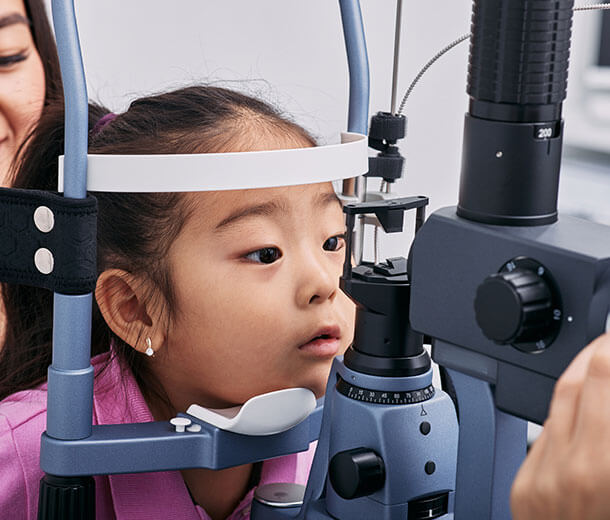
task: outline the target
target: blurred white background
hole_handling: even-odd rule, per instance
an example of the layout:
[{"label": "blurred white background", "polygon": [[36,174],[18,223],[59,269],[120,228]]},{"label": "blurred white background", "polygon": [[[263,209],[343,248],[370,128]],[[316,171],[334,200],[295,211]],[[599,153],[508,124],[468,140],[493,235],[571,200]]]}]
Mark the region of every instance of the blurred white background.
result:
[{"label": "blurred white background", "polygon": [[[76,2],[90,97],[116,110],[124,110],[132,98],[185,84],[216,82],[258,95],[285,110],[323,141],[333,140],[346,125],[348,75],[337,0],[223,0],[142,1],[106,0],[102,2]],[[408,134],[401,147],[406,163],[404,179],[396,186],[401,194],[425,194],[431,198],[431,210],[456,203],[459,172],[463,115],[467,107],[466,84],[468,43],[463,43],[444,57],[427,72],[407,103]],[[600,13],[576,13],[568,100],[565,106],[567,150],[561,194],[561,207],[571,212],[610,223],[610,178],[606,153],[610,152],[610,107],[607,118],[598,117],[604,101],[594,97],[586,80],[595,59]],[[469,30],[471,0],[440,0],[433,2],[404,2],[399,83],[400,98],[421,66],[442,47]],[[371,113],[389,109],[396,0],[361,0],[371,68]],[[400,254],[394,239],[381,253]]]},{"label": "blurred white background", "polygon": [[[116,110],[123,110],[133,97],[193,82],[217,82],[258,95],[283,109],[322,140],[334,139],[346,127],[348,76],[338,3],[333,0],[227,0],[221,1],[184,0],[177,2],[162,0],[134,1],[106,0],[102,2],[77,1],[76,5],[90,97]],[[400,192],[430,194],[434,208],[456,202],[463,114],[467,106],[465,87],[468,43],[464,43],[445,57],[425,76],[408,103],[409,132],[402,148],[407,160],[405,179]],[[404,2],[399,90],[402,95],[419,68],[445,44],[469,31],[470,0],[443,0],[439,2]],[[371,112],[389,109],[396,0],[362,0],[371,69]]]}]

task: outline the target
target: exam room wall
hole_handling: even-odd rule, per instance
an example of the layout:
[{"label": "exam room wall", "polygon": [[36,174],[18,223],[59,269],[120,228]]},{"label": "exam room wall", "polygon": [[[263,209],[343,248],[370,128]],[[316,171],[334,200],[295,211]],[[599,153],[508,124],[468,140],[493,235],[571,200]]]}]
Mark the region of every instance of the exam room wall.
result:
[{"label": "exam room wall", "polygon": [[[348,75],[337,0],[182,0],[173,3],[166,0],[88,2],[83,0],[76,3],[90,96],[116,110],[123,110],[131,98],[188,83],[210,81],[246,90],[282,107],[324,142],[346,126]],[[405,175],[394,190],[406,195],[423,194],[430,196],[430,210],[457,203],[463,115],[467,108],[466,83],[468,44],[463,43],[442,58],[427,72],[407,103],[408,134],[400,149],[406,157]],[[402,43],[400,53],[399,98],[423,64],[443,46],[469,31],[471,0],[440,0],[435,2],[403,1]],[[396,0],[361,0],[371,67],[371,112],[389,109]],[[559,207],[570,212],[610,223],[603,195],[592,201],[590,193],[608,192],[607,160],[594,171],[585,164],[587,178],[583,180],[583,160],[566,157]],[[583,91],[580,87],[584,68],[590,59],[592,13],[581,13],[575,18],[569,96],[566,105],[566,142],[576,147],[591,144],[590,132],[581,128]],[[407,236],[382,240],[381,254],[388,256],[404,254],[413,226],[409,219]],[[590,208],[585,216],[582,207]]]},{"label": "exam room wall", "polygon": [[[259,95],[283,108],[322,140],[330,139],[346,126],[348,74],[337,0],[226,0],[222,1],[182,0],[178,2],[163,0],[132,1],[106,0],[102,2],[77,1],[76,6],[90,97],[121,111],[133,97],[188,83],[214,81]],[[455,203],[457,196],[463,115],[468,104],[465,90],[468,44],[463,44],[445,57],[427,73],[407,104],[408,136],[401,148],[406,158],[405,178],[396,187],[400,193],[430,195],[432,209]],[[471,0],[442,0],[438,2],[404,2],[399,87],[400,97],[422,65],[443,46],[469,30]],[[371,71],[371,111],[390,110],[395,7],[395,0],[362,0]],[[387,254],[404,253],[404,240],[386,243]]]}]

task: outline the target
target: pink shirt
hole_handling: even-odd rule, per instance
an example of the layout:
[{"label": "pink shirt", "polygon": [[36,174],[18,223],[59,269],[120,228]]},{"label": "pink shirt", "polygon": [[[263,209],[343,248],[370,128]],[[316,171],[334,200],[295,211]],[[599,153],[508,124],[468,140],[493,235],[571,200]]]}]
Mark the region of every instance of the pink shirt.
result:
[{"label": "pink shirt", "polygon": [[[21,519],[36,519],[39,483],[43,475],[39,467],[40,437],[46,426],[46,383],[35,389],[16,393],[0,402],[0,509],[2,518]],[[193,502],[179,471],[167,472],[96,476],[96,511],[98,519],[141,520],[174,518],[188,520],[211,520],[205,511]],[[130,371],[119,364],[118,360],[105,353],[92,359],[96,374],[93,409],[93,424],[114,424],[152,421],[153,417]],[[282,457],[264,462],[262,466],[260,483],[285,482],[306,483],[315,448],[314,444],[307,452]],[[254,489],[251,489],[227,520],[249,519]]]}]

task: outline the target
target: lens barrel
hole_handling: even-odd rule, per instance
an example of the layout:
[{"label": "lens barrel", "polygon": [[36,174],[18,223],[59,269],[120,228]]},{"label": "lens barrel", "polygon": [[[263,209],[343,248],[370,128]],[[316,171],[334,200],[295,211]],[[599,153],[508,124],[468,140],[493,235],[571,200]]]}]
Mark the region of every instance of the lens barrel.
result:
[{"label": "lens barrel", "polygon": [[573,0],[474,0],[473,6],[469,68],[467,92],[471,98],[470,113],[473,117],[512,122],[536,122],[557,120],[561,119],[561,105],[566,95],[573,8]]},{"label": "lens barrel", "polygon": [[465,123],[459,200],[457,214],[464,218],[484,223],[502,225],[533,226],[551,224],[557,220],[557,199],[563,135],[562,104],[566,94],[573,6],[573,0],[474,0],[473,7],[470,55],[467,91],[471,99]]}]

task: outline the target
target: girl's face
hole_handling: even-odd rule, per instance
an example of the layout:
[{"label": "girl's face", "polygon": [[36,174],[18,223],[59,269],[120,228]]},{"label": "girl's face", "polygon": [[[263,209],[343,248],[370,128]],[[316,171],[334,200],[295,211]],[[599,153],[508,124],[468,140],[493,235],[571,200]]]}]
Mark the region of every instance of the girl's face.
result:
[{"label": "girl's face", "polygon": [[243,403],[254,395],[289,387],[308,387],[319,396],[323,394],[332,359],[346,350],[353,338],[354,306],[339,288],[339,280],[345,255],[345,226],[341,207],[330,183],[294,187],[220,192],[187,195],[193,210],[182,231],[168,252],[168,256],[175,298],[174,316],[165,341],[152,361],[152,366],[176,408],[183,409],[194,402],[211,407],[225,407]]},{"label": "girl's face", "polygon": [[45,82],[43,66],[31,34],[23,0],[3,0],[0,4],[0,187],[9,185],[8,173],[9,167],[18,147],[24,140],[32,126],[39,118],[43,107],[45,95]]}]

